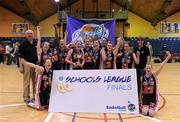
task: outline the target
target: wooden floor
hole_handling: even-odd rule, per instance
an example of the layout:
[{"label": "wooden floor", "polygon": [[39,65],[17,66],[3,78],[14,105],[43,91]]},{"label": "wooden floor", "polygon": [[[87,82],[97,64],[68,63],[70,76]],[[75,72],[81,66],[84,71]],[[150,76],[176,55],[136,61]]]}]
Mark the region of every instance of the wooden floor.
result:
[{"label": "wooden floor", "polygon": [[[113,114],[93,114],[75,113],[77,114],[71,113],[56,113],[51,114],[46,111],[38,111],[28,107],[23,103],[22,94],[22,74],[19,73],[18,70],[15,65],[9,66],[4,65],[0,65],[0,122],[41,122],[45,121],[46,122],[162,122],[160,121],[167,122],[180,122],[180,63],[176,63],[172,64],[167,64],[162,71],[158,78],[159,80],[159,87],[161,95],[161,100],[160,109],[156,116],[154,118],[146,117],[145,117],[141,115]],[[159,64],[153,64],[154,71],[156,69]]]}]

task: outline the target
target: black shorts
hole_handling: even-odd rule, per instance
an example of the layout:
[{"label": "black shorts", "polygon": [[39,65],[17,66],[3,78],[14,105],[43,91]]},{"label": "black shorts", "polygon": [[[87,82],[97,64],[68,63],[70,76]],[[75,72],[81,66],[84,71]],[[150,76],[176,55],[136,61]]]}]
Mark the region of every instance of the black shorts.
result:
[{"label": "black shorts", "polygon": [[149,94],[151,95],[144,95],[142,100],[142,104],[145,105],[151,105],[152,103],[156,104],[156,96]]}]

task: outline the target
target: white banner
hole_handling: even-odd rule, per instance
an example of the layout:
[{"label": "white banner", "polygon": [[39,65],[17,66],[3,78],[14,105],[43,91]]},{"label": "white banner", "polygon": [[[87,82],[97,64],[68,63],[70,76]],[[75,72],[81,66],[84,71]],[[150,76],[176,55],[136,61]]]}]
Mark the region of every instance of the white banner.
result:
[{"label": "white banner", "polygon": [[49,112],[77,112],[108,113],[139,113],[138,94],[137,90],[137,86],[136,69],[129,69],[117,70],[113,69],[114,70],[64,70],[54,71],[53,74],[52,86],[50,99]]}]

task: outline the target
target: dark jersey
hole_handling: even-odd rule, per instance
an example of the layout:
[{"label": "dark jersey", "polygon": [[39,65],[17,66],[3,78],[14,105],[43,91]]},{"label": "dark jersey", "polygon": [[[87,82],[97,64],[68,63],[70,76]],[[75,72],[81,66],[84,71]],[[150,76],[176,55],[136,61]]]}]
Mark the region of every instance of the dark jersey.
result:
[{"label": "dark jersey", "polygon": [[113,69],[114,67],[114,56],[113,52],[108,53],[110,52],[106,52],[106,57],[107,57],[106,61],[103,62],[103,68],[106,69]]},{"label": "dark jersey", "polygon": [[51,60],[51,55],[50,51],[46,52],[47,53],[43,52],[41,54],[40,61],[40,65],[43,66],[43,63],[46,59],[50,58]]},{"label": "dark jersey", "polygon": [[58,51],[54,48],[55,49],[51,49],[50,55],[52,63],[52,70],[60,70],[60,63],[58,59]]},{"label": "dark jersey", "polygon": [[122,62],[121,60],[122,64],[121,67],[122,65],[121,69],[129,69],[134,68],[134,63],[133,54],[131,51],[130,53],[126,53],[128,54],[124,53],[122,55]]},{"label": "dark jersey", "polygon": [[100,49],[97,51],[93,51],[93,55],[94,65],[94,69],[100,69],[100,57],[101,59]]},{"label": "dark jersey", "polygon": [[41,106],[44,106],[49,105],[49,101],[51,88],[51,85],[52,81],[51,83],[52,79],[52,70],[48,70],[50,71],[44,71],[42,75],[42,79],[40,87],[40,91],[39,95]]},{"label": "dark jersey", "polygon": [[[83,60],[83,52],[84,51],[80,50],[73,49],[72,56],[72,62],[77,64],[81,64]],[[80,67],[75,67],[72,69],[83,69]]]},{"label": "dark jersey", "polygon": [[148,77],[145,75],[143,75],[142,78],[142,92],[141,90],[142,94],[142,99],[143,105],[151,105],[151,107],[155,106],[157,101],[156,100],[157,90],[156,92],[157,83],[155,78],[154,75],[152,75]]},{"label": "dark jersey", "polygon": [[69,63],[68,65],[65,61],[65,59],[67,55],[68,50],[64,49],[59,49],[58,52],[58,56],[60,67],[60,69],[66,70],[69,69]]},{"label": "dark jersey", "polygon": [[84,54],[84,64],[83,68],[86,69],[93,69],[94,68],[93,55],[93,48],[91,47],[89,48],[83,48]]},{"label": "dark jersey", "polygon": [[123,48],[119,48],[116,60],[116,65],[117,69],[121,69],[122,67],[122,55],[124,51],[124,49]]},{"label": "dark jersey", "polygon": [[136,54],[138,50],[140,53],[140,60],[138,65],[136,65],[136,68],[140,69],[144,69],[146,64],[147,64],[147,56],[151,55],[150,54],[149,51],[149,48],[144,45],[143,47],[139,49],[138,47],[135,48],[134,53]]}]

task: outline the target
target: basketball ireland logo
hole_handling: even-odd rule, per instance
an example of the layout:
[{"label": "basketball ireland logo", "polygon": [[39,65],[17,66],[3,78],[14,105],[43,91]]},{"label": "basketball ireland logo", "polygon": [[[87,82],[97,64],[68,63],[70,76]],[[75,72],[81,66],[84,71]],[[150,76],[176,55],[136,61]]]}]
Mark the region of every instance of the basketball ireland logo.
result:
[{"label": "basketball ireland logo", "polygon": [[63,76],[59,76],[59,82],[57,82],[57,89],[58,93],[64,94],[65,93],[73,91],[72,90],[72,89],[69,84],[68,84],[64,82],[64,77]]}]

